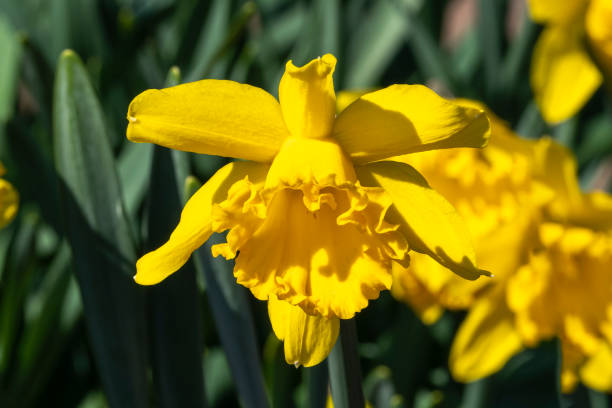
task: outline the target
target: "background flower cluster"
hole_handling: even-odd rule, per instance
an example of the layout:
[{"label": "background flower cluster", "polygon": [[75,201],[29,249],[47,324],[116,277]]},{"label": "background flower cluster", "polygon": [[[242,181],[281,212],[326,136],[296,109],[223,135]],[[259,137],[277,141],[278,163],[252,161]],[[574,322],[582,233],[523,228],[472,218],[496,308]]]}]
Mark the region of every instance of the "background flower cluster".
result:
[{"label": "background flower cluster", "polygon": [[394,266],[392,288],[355,317],[365,398],[375,407],[609,407],[612,388],[612,195],[612,51],[612,0],[317,0],[307,1],[271,0],[5,0],[0,3],[0,344],[0,407],[60,406],[65,407],[326,406],[330,376],[338,375],[330,363],[299,369],[286,365],[282,345],[271,330],[265,302],[258,302],[233,278],[231,263],[212,257],[210,247],[225,240],[219,234],[207,242],[180,271],[155,287],[140,287],[132,281],[136,259],[164,242],[177,223],[183,203],[228,159],[168,150],[125,140],[126,114],[129,102],[142,91],[207,78],[229,79],[261,87],[275,96],[287,59],[301,65],[328,52],[340,59],[334,77],[339,113],[364,92],[396,83],[423,84],[463,106],[486,110],[491,123],[491,139],[484,149],[457,148],[400,156],[393,159],[414,166],[457,210],[470,230],[479,266],[495,276],[466,281],[425,256],[410,252],[410,267]]}]

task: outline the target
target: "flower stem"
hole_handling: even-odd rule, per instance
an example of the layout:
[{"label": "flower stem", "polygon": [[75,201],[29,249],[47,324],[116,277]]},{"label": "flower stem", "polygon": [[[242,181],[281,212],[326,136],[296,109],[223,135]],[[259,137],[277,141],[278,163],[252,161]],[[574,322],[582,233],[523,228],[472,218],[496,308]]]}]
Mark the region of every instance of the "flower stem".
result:
[{"label": "flower stem", "polygon": [[334,347],[328,358],[329,366],[330,382],[332,397],[335,408],[363,408],[365,404],[362,387],[362,383],[360,365],[357,350],[358,341],[357,340],[356,325],[354,319],[340,320],[340,338]]},{"label": "flower stem", "polygon": [[323,361],[323,362],[313,367],[305,368],[304,372],[308,389],[308,402],[306,406],[314,408],[325,408],[327,399],[329,376],[328,366],[327,361]]}]

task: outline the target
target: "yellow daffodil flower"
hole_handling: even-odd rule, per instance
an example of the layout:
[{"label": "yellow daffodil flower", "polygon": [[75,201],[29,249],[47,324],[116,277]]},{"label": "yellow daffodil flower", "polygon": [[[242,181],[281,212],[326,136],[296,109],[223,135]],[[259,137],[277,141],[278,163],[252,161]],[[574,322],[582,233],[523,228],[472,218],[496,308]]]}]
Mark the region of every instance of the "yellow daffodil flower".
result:
[{"label": "yellow daffodil flower", "polygon": [[401,154],[459,146],[482,147],[489,136],[489,123],[484,111],[444,100],[426,87],[415,85],[396,85],[361,96],[337,117],[332,76],[337,60],[330,53],[299,68],[289,61],[279,87],[279,101],[259,88],[224,80],[204,80],[161,90],[147,90],[135,98],[129,107],[127,137],[134,142],[149,142],[180,150],[244,159],[222,167],[186,204],[179,223],[166,244],[138,259],[135,281],[144,285],[156,284],[179,269],[213,232],[228,231],[226,243],[213,246],[213,254],[236,259],[234,272],[237,282],[249,288],[257,299],[268,300],[269,314],[275,334],[285,342],[285,359],[292,364],[315,365],[327,356],[338,336],[339,319],[350,319],[392,284],[392,261],[407,265],[409,247],[427,254],[468,280],[486,273],[475,266],[473,248],[459,216],[444,198],[429,187],[420,174],[407,164],[383,160]]},{"label": "yellow daffodil flower", "polygon": [[[534,50],[531,69],[531,83],[537,103],[545,120],[550,123],[558,123],[575,115],[586,103],[603,82],[602,70],[606,77],[612,76],[612,6],[612,0],[529,0],[529,7],[533,20],[546,26],[538,39]],[[590,52],[596,57],[594,62],[591,57]]]},{"label": "yellow daffodil flower", "polygon": [[[552,191],[543,184],[534,180],[534,174],[539,171],[535,158],[544,143],[519,139],[504,123],[491,112],[487,112],[491,122],[492,131],[489,145],[484,149],[457,149],[435,152],[425,152],[399,158],[415,166],[427,178],[431,185],[446,197],[464,218],[473,239],[479,264],[494,274],[494,279],[471,282],[456,278],[449,270],[419,254],[411,255],[411,266],[407,271],[401,267],[393,266],[394,281],[392,291],[395,297],[409,303],[426,324],[435,323],[445,308],[453,310],[471,308],[479,312],[484,308],[484,315],[491,318],[490,327],[500,336],[495,336],[488,332],[477,338],[469,338],[477,343],[470,343],[471,349],[463,355],[456,354],[460,361],[451,367],[456,378],[469,381],[484,376],[501,368],[518,347],[517,336],[509,336],[507,332],[511,327],[494,328],[497,315],[510,314],[505,306],[492,303],[476,308],[479,299],[514,273],[523,260],[523,248],[531,247],[534,226],[539,222],[541,207],[552,198]],[[471,101],[457,100],[458,103],[468,106],[480,106]],[[476,315],[471,311],[465,323],[470,323]]]},{"label": "yellow daffodil flower", "polygon": [[[11,222],[17,213],[19,201],[19,195],[12,185],[12,184],[5,180],[0,178],[0,228],[5,227],[10,222]],[[0,162],[0,177],[5,174],[6,170]]]},{"label": "yellow daffodil flower", "polygon": [[408,271],[394,265],[393,295],[411,304],[426,324],[435,322],[444,309],[470,309],[455,338],[450,354],[450,368],[455,378],[465,382],[480,379],[501,369],[508,359],[525,347],[535,346],[542,340],[558,336],[561,340],[563,355],[562,389],[570,392],[579,378],[590,387],[605,391],[612,390],[612,281],[609,269],[612,264],[612,197],[602,193],[582,194],[577,183],[575,162],[568,151],[549,139],[530,141],[520,139],[490,112],[492,134],[488,147],[482,150],[460,149],[453,151],[421,153],[400,158],[415,166],[457,209],[464,218],[475,241],[476,256],[480,265],[493,273],[495,278],[485,281],[467,282],[454,277],[452,273],[418,254],[414,255]]},{"label": "yellow daffodil flower", "polygon": [[610,272],[612,265],[612,196],[601,192],[581,193],[575,174],[576,164],[571,154],[560,146],[552,143],[544,158],[544,175],[556,193],[555,199],[546,207],[544,221],[538,226],[536,247],[531,250],[525,263],[508,281],[506,291],[506,301],[515,318],[514,323],[524,345],[530,346],[556,335],[561,341],[563,359],[561,380],[563,391],[571,391],[579,380],[592,388],[607,392],[612,391],[612,276]]}]

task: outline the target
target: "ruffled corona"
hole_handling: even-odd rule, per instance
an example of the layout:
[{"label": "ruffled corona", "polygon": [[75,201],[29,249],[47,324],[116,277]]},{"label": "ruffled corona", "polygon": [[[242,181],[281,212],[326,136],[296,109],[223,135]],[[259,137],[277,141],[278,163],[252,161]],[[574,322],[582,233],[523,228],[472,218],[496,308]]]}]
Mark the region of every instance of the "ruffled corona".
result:
[{"label": "ruffled corona", "polygon": [[607,392],[612,386],[612,366],[597,364],[597,360],[608,357],[612,337],[610,313],[612,309],[612,277],[609,272],[609,267],[612,262],[612,238],[608,232],[598,232],[591,229],[552,223],[541,224],[539,235],[541,249],[530,256],[530,260],[509,280],[507,292],[508,305],[515,314],[517,328],[525,344],[532,346],[557,334],[561,338],[564,356],[562,382],[564,391],[570,391],[581,376],[586,385]]},{"label": "ruffled corona", "polygon": [[[238,282],[249,288],[258,299],[266,300],[272,295],[301,307],[306,313],[328,317],[350,318],[367,305],[369,299],[377,298],[381,290],[389,289],[391,285],[391,261],[407,261],[407,242],[397,230],[398,226],[387,223],[383,218],[393,202],[382,188],[360,186],[337,145],[331,140],[296,139],[286,143],[273,163],[264,187],[257,187],[246,178],[234,184],[229,191],[227,199],[213,208],[212,227],[217,232],[228,230],[227,243],[216,245],[212,248],[213,256],[222,255],[227,259],[234,258],[239,250],[234,273]],[[338,155],[334,160],[328,160],[324,171],[317,169],[316,164],[321,155]],[[296,160],[303,165],[295,167]],[[284,163],[293,163],[290,168]]]}]

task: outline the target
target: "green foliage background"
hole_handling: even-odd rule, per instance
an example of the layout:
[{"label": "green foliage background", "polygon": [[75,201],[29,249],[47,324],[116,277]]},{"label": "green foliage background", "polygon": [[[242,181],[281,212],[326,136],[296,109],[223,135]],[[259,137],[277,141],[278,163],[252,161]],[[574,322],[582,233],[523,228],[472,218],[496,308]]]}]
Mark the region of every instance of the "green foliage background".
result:
[{"label": "green foliage background", "polygon": [[[297,369],[284,363],[282,345],[271,332],[266,305],[253,299],[246,289],[235,284],[230,263],[211,258],[208,242],[181,271],[156,287],[138,287],[131,279],[137,257],[163,243],[176,224],[184,201],[226,160],[129,143],[125,138],[127,104],[141,91],[204,78],[225,78],[260,86],[275,95],[287,59],[300,65],[329,51],[339,58],[335,79],[336,90],[380,87],[394,83],[428,83],[443,94],[482,100],[526,138],[548,133],[577,152],[583,187],[600,186],[612,152],[612,103],[601,89],[579,116],[550,129],[542,120],[532,99],[528,78],[530,56],[539,30],[523,13],[515,36],[507,36],[506,23],[513,0],[475,0],[479,16],[453,50],[439,45],[448,0],[324,0],[302,1],[276,0],[3,0],[0,4],[0,157],[23,200],[17,220],[0,232],[0,407],[197,407],[238,406],[253,407],[324,406],[329,375],[327,365]],[[404,306],[385,293],[356,318],[365,395],[374,407],[609,407],[608,396],[582,388],[567,397],[557,393],[558,349],[554,341],[515,356],[500,373],[467,386],[451,380],[447,367],[448,350],[462,313],[448,313],[436,324],[427,328]]]}]

